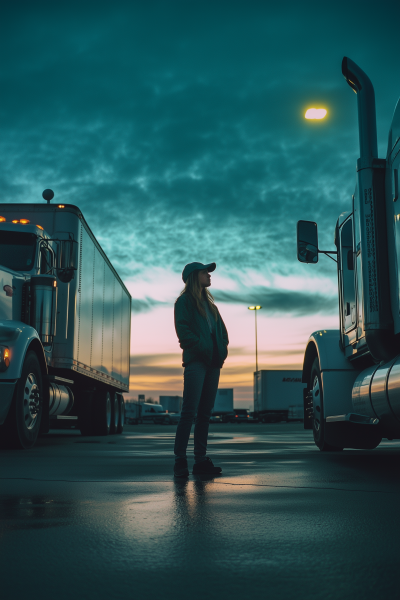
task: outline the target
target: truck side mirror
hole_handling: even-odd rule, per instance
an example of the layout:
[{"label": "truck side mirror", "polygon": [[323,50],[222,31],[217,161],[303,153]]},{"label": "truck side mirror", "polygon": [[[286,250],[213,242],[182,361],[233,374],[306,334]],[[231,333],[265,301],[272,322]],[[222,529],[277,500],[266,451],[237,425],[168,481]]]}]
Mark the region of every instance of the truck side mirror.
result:
[{"label": "truck side mirror", "polygon": [[59,250],[57,272],[58,279],[64,283],[70,282],[74,277],[74,272],[77,268],[78,252],[78,245],[76,241],[72,239],[65,240],[59,240]]},{"label": "truck side mirror", "polygon": [[317,225],[315,222],[305,221],[298,221],[297,226],[297,257],[300,263],[312,263],[314,264],[318,262],[318,238]]}]

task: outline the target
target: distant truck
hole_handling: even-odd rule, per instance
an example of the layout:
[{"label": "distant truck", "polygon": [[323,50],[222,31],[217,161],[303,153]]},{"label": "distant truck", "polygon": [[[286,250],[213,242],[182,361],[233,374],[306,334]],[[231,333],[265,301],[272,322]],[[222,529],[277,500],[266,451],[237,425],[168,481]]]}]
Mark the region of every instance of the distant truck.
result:
[{"label": "distant truck", "polygon": [[122,432],[124,420],[124,402],[122,394],[129,390],[131,296],[108,259],[77,206],[69,204],[49,204],[54,192],[46,190],[43,194],[48,204],[0,204],[0,444],[31,449],[40,433],[48,432],[53,418],[74,417],[83,435],[103,435]]},{"label": "distant truck", "polygon": [[130,424],[140,424],[148,422],[152,422],[158,424],[169,424],[172,420],[170,415],[164,409],[164,407],[159,404],[147,403],[140,403],[130,402],[126,404],[126,422]]},{"label": "distant truck", "polygon": [[400,244],[400,210],[399,187],[400,153],[400,101],[397,102],[389,132],[386,158],[378,159],[378,153],[374,88],[370,80],[357,64],[345,57],[342,63],[342,72],[348,84],[357,95],[360,157],[357,161],[356,189],[350,200],[348,211],[340,214],[334,229],[335,250],[319,250],[316,222],[300,221],[297,227],[298,261],[312,264],[318,262],[318,253],[337,255],[337,267],[340,329],[336,330],[320,330],[311,334],[305,350],[302,379],[306,386],[304,398],[304,427],[312,430],[315,443],[321,451],[341,450],[345,448],[372,449],[379,445],[381,438],[400,439]]},{"label": "distant truck", "polygon": [[261,370],[254,373],[254,416],[261,422],[277,422],[289,420],[289,407],[296,405],[302,405],[304,384],[302,381],[302,371],[298,370]]},{"label": "distant truck", "polygon": [[233,388],[222,388],[218,389],[212,413],[213,416],[221,416],[223,422],[228,422],[230,417],[233,415],[233,407],[234,401],[233,392]]}]

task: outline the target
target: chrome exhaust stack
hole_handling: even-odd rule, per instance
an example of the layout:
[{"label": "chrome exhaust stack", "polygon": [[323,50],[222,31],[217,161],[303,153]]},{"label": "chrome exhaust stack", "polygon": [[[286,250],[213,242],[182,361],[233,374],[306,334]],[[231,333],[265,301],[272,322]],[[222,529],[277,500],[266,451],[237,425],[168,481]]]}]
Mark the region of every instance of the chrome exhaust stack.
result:
[{"label": "chrome exhaust stack", "polygon": [[376,116],[375,95],[373,86],[369,78],[360,67],[357,66],[351,59],[344,57],[342,63],[342,72],[348,84],[357,95],[360,150],[360,158],[367,159],[378,158]]},{"label": "chrome exhaust stack", "polygon": [[57,297],[57,282],[55,277],[50,275],[37,275],[32,277],[30,282],[32,299],[31,325],[35,328],[44,346],[45,345],[51,345],[56,331]]}]

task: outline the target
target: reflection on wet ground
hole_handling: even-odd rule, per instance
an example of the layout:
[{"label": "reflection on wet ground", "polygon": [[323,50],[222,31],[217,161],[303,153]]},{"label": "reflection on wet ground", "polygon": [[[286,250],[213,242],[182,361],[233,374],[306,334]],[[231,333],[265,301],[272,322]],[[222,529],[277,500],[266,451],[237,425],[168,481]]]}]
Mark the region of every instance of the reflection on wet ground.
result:
[{"label": "reflection on wet ground", "polygon": [[218,424],[212,431],[210,454],[223,469],[223,476],[212,479],[191,475],[188,480],[174,480],[171,474],[174,430],[160,426],[130,427],[123,437],[86,439],[73,432],[49,436],[30,452],[0,452],[0,565],[7,577],[2,583],[2,596],[8,600],[32,595],[32,581],[38,582],[34,595],[45,599],[113,598],[214,599],[258,597],[286,598],[367,599],[396,594],[400,529],[396,496],[399,492],[400,444],[386,443],[373,451],[351,451],[329,454],[319,453],[300,425],[230,427]]}]

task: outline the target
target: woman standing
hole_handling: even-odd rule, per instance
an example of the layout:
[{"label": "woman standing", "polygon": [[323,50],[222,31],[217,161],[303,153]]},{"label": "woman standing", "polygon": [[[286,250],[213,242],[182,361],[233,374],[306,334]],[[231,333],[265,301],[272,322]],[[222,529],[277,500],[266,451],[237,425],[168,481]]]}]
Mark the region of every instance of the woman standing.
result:
[{"label": "woman standing", "polygon": [[221,368],[228,354],[227,347],[229,342],[227,331],[211,294],[208,290],[211,284],[210,272],[215,271],[216,263],[205,265],[198,263],[191,263],[185,266],[182,275],[185,287],[175,304],[175,328],[183,354],[184,380],[183,403],[182,410],[176,433],[174,452],[175,456],[174,475],[178,477],[187,477],[189,473],[186,452],[194,416],[196,415],[194,434],[194,449],[195,463],[193,467],[193,474],[219,474],[223,469],[214,466],[210,458],[206,456],[209,421],[217,392]]}]

